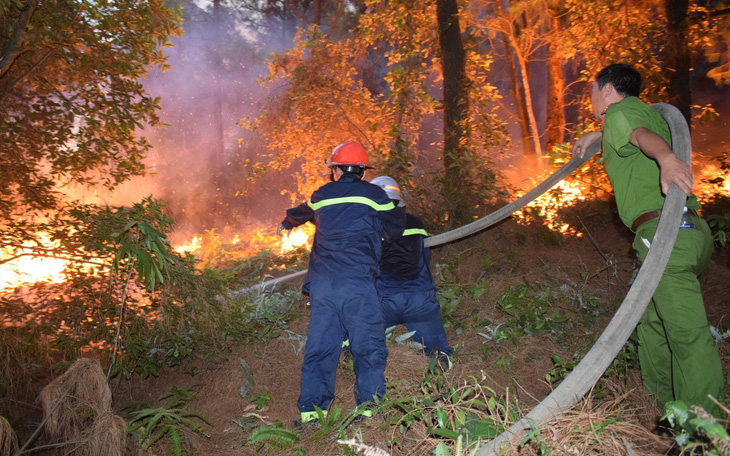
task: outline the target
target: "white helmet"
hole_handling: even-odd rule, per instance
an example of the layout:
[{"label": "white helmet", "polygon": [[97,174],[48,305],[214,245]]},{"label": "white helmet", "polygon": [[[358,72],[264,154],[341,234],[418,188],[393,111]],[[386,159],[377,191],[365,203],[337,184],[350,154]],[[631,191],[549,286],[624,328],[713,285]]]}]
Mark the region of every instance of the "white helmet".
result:
[{"label": "white helmet", "polygon": [[370,183],[378,186],[382,188],[390,199],[398,201],[398,206],[402,207],[406,205],[401,196],[401,191],[399,186],[397,182],[392,178],[388,176],[379,176],[372,179]]}]

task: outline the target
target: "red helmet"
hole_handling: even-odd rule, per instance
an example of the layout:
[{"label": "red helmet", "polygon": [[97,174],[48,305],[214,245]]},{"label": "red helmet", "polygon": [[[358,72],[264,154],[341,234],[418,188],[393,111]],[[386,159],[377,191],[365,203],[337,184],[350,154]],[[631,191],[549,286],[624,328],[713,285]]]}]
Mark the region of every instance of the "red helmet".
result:
[{"label": "red helmet", "polygon": [[362,145],[354,141],[348,141],[340,144],[334,148],[329,159],[324,162],[331,166],[355,166],[366,169],[372,169],[367,152]]}]

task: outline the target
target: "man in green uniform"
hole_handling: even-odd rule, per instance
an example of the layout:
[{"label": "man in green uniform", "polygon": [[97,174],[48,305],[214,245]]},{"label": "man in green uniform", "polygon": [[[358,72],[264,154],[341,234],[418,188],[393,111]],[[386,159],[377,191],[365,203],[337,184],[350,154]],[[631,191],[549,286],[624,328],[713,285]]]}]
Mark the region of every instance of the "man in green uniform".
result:
[{"label": "man in green uniform", "polygon": [[670,184],[675,182],[688,196],[684,217],[669,261],[652,299],[637,328],[639,360],[645,389],[663,406],[667,401],[680,400],[688,404],[699,405],[716,416],[719,410],[708,395],[718,399],[723,381],[723,372],[716,343],[710,330],[697,277],[704,271],[712,253],[712,238],[707,223],[698,215],[699,203],[692,193],[693,179],[691,168],[672,152],[670,131],[667,124],[657,111],[640,101],[641,75],[628,65],[612,64],[600,70],[593,85],[592,102],[595,117],[603,122],[603,132],[591,132],[579,139],[573,147],[573,153],[582,156],[588,146],[602,135],[603,162],[613,188],[620,218],[635,234],[633,246],[640,261],[644,261],[656,231],[660,211]]}]

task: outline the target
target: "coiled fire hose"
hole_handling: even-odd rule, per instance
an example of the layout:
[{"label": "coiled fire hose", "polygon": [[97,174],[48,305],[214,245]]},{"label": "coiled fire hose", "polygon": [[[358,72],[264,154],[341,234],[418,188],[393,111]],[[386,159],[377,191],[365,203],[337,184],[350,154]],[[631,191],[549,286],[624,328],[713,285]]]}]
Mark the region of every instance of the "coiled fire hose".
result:
[{"label": "coiled fire hose", "polygon": [[[575,368],[556,389],[526,415],[503,433],[479,448],[475,456],[491,456],[503,447],[525,436],[529,429],[548,424],[580,400],[603,374],[628,339],[644,312],[656,288],[668,261],[677,236],[686,196],[675,184],[671,184],[664,202],[654,239],[635,280],[618,310],[598,340]],[[485,229],[499,222],[537,198],[592,158],[600,149],[600,139],[590,145],[583,157],[574,157],[540,184],[523,196],[482,218],[456,229],[427,238],[424,243],[428,247],[433,247],[459,240]],[[669,124],[674,151],[680,159],[691,165],[691,140],[688,125],[678,109],[666,103],[657,103],[652,105]],[[238,291],[235,296],[306,275],[306,270],[262,282],[258,284]]]}]

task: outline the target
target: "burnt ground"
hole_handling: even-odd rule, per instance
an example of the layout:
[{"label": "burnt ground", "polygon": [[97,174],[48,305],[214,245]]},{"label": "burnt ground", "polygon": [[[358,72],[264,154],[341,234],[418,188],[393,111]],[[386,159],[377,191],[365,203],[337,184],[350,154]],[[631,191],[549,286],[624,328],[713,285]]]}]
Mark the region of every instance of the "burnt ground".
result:
[{"label": "burnt ground", "polygon": [[[448,321],[447,336],[456,349],[455,366],[445,374],[451,385],[462,385],[474,378],[500,398],[518,402],[523,410],[529,410],[552,390],[544,377],[554,369],[553,354],[576,363],[598,337],[627,292],[634,267],[628,230],[621,226],[610,202],[597,202],[567,214],[585,235],[581,237],[563,237],[540,227],[523,226],[512,219],[464,241],[433,249],[432,270],[443,288],[475,289],[474,283],[488,284],[479,299],[463,298]],[[185,439],[198,455],[296,454],[298,448],[306,454],[345,454],[334,438],[317,436],[314,430],[303,430],[295,449],[279,449],[269,446],[245,446],[252,424],[271,424],[279,422],[290,428],[298,414],[296,404],[302,355],[296,335],[306,335],[307,311],[302,297],[300,317],[290,323],[290,332],[271,342],[232,347],[227,355],[194,360],[188,365],[167,369],[157,378],[134,378],[117,385],[114,394],[117,409],[131,403],[163,404],[162,398],[174,387],[191,387],[198,395],[187,407],[206,417],[211,425],[204,426],[209,438],[188,432]],[[490,322],[493,327],[509,317],[497,307],[497,301],[511,295],[519,285],[527,285],[528,297],[550,292],[551,311],[567,317],[554,331],[541,331],[497,343],[477,334]],[[348,439],[357,433],[365,444],[387,450],[391,455],[431,454],[437,442],[422,429],[400,430],[385,423],[385,418],[377,416],[347,428]],[[616,399],[628,410],[626,420],[654,432],[662,411],[642,394],[638,368],[631,365],[620,375],[609,376],[599,384],[602,401]],[[419,385],[428,369],[428,359],[411,348],[391,343],[386,375],[390,391],[398,390],[415,395],[420,394]],[[727,296],[730,291],[730,275],[727,252],[718,250],[702,283],[710,324],[726,330],[729,326]],[[342,365],[338,372],[336,398],[332,404],[347,412],[354,406],[352,390],[355,375]],[[258,411],[250,400],[266,390],[272,399],[265,408]],[[663,454],[668,450],[669,438],[642,454]],[[730,348],[726,342],[720,346],[725,372],[730,364]],[[157,445],[143,454],[170,454],[167,445]],[[241,392],[243,385],[250,391],[243,398]],[[443,282],[436,270],[443,271]]]}]

